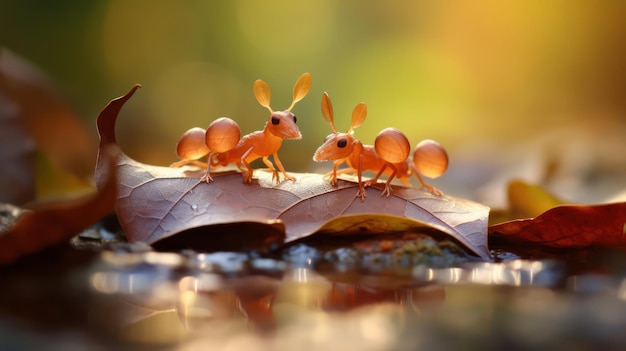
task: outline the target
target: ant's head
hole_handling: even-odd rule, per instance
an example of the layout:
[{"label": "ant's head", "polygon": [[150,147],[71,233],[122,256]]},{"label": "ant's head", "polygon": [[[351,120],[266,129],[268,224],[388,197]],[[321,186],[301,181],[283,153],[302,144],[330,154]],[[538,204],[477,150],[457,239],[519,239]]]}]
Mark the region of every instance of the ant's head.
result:
[{"label": "ant's head", "polygon": [[334,115],[331,101],[327,93],[324,93],[322,99],[322,112],[324,117],[331,126],[333,133],[328,135],[323,143],[316,151],[313,158],[316,161],[337,160],[349,157],[353,151],[354,145],[359,142],[352,136],[354,129],[362,124],[366,117],[367,111],[366,105],[362,103],[357,104],[352,114],[352,119],[351,126],[347,133],[341,133],[337,131],[334,125]]},{"label": "ant's head", "polygon": [[296,123],[297,119],[295,115],[291,112],[286,110],[287,111],[275,111],[271,114],[268,122],[267,123],[267,127],[272,134],[283,139],[300,139],[302,136]]},{"label": "ant's head", "polygon": [[301,139],[301,134],[296,123],[296,117],[291,111],[295,104],[307,95],[311,84],[311,77],[310,73],[304,73],[297,81],[294,87],[293,94],[293,99],[291,104],[285,111],[273,111],[270,106],[271,95],[271,91],[268,85],[264,81],[260,80],[255,81],[254,86],[254,94],[260,105],[266,108],[270,111],[270,117],[266,126],[272,134],[283,139]]},{"label": "ant's head", "polygon": [[347,158],[352,154],[356,141],[352,135],[345,133],[336,133],[329,134],[325,139],[324,142],[316,151],[313,157],[313,161],[322,161],[337,160]]}]

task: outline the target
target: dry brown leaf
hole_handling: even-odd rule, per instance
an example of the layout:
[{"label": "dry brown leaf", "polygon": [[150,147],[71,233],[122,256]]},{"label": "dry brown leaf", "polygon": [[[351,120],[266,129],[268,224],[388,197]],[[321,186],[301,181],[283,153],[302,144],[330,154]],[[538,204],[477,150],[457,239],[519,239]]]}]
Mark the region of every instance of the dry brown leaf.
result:
[{"label": "dry brown leaf", "polygon": [[91,179],[95,154],[96,139],[79,120],[75,114],[43,72],[30,63],[4,48],[0,47],[0,94],[4,94],[19,110],[19,115],[23,127],[32,138],[37,146],[58,169],[66,171],[81,179]]},{"label": "dry brown leaf", "polygon": [[[284,224],[287,243],[320,231],[337,234],[371,233],[386,233],[426,227],[437,229],[460,243],[475,255],[490,260],[486,233],[489,208],[476,203],[447,196],[436,196],[427,191],[415,188],[395,187],[391,197],[381,197],[382,185],[368,187],[365,202],[356,197],[357,183],[342,179],[334,187],[320,174],[297,174],[297,182],[285,181],[277,185],[273,182],[271,173],[256,170],[253,185],[243,184],[241,174],[234,172],[215,173],[212,183],[199,182],[204,172],[193,168],[172,168],[147,165],[132,159],[119,150],[116,170],[119,180],[116,210],[121,225],[129,240],[154,243],[195,228],[245,222],[263,223],[276,229],[276,220]],[[98,117],[98,129],[101,137],[100,150],[115,145],[115,122],[122,105],[136,92],[137,85],[126,95],[111,101]],[[112,171],[99,157],[95,177],[98,184]],[[230,231],[228,235],[237,237],[238,233]]]},{"label": "dry brown leaf", "polygon": [[556,248],[580,248],[591,247],[626,248],[626,202],[597,205],[564,205],[555,207],[534,218],[510,221],[488,227],[491,240],[515,244],[538,245]]},{"label": "dry brown leaf", "polygon": [[2,191],[0,191],[0,202],[16,204],[21,205],[33,200],[35,196],[34,154],[35,148],[34,143],[26,132],[22,121],[19,116],[19,109],[16,104],[12,103],[6,94],[0,88],[0,163],[2,166],[0,169],[0,184]]},{"label": "dry brown leaf", "polygon": [[[106,179],[102,179],[102,185],[97,194],[74,199],[40,205],[31,211],[24,211],[12,228],[5,232],[0,234],[0,265],[11,263],[22,256],[36,252],[63,241],[68,240],[112,212],[116,193],[116,183],[115,172],[110,172]],[[109,156],[106,162],[113,164],[113,157]],[[103,149],[103,154],[108,153]]]}]

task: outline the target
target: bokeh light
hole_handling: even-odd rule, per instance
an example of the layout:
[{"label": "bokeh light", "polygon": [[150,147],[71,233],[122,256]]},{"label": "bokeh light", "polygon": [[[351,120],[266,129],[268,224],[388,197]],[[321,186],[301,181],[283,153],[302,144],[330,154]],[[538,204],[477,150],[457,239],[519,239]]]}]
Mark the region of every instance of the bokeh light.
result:
[{"label": "bokeh light", "polygon": [[[594,178],[595,170],[624,171],[625,152],[606,153],[604,144],[619,148],[626,129],[623,89],[626,82],[624,41],[626,28],[620,14],[626,13],[626,2],[564,1],[505,2],[489,0],[466,2],[430,2],[296,1],[276,0],[260,2],[156,1],[61,1],[44,5],[31,1],[5,0],[0,11],[0,42],[48,72],[90,125],[107,101],[124,93],[138,82],[144,86],[125,108],[118,125],[119,142],[130,155],[147,163],[166,165],[175,161],[175,142],[188,127],[205,127],[214,119],[225,115],[236,120],[245,134],[262,128],[268,116],[253,98],[252,83],[260,77],[272,88],[272,106],[276,109],[287,107],[295,79],[307,70],[314,76],[310,94],[294,108],[304,139],[284,143],[279,155],[287,170],[302,172],[329,169],[330,165],[313,163],[310,156],[330,131],[320,112],[321,93],[328,91],[334,103],[337,129],[347,130],[353,106],[362,101],[368,103],[368,118],[355,135],[370,145],[378,131],[390,126],[403,130],[414,145],[426,137],[440,142],[450,153],[451,169],[435,182],[452,183],[451,191],[480,200],[481,196],[461,189],[482,189],[511,160],[524,169],[516,170],[530,181],[548,184],[561,182],[549,168],[582,169],[581,177]],[[577,168],[557,145],[567,145],[574,141],[590,152],[593,162]],[[528,150],[539,153],[531,167],[525,165]],[[574,187],[559,189],[572,199],[579,195]]]}]

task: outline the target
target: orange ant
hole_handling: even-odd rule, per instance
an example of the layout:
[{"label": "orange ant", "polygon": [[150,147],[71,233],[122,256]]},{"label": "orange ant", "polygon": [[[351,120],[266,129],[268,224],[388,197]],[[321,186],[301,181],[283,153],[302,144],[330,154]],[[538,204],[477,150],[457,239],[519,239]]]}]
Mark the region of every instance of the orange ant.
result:
[{"label": "orange ant", "polygon": [[[236,146],[240,139],[240,129],[237,123],[231,119],[226,117],[221,117],[212,122],[206,130],[198,127],[192,128],[183,133],[177,144],[177,154],[182,160],[171,164],[171,167],[180,167],[184,165],[191,164],[207,169],[206,174],[199,180],[208,182],[214,181],[210,175],[210,161],[213,155],[229,151]],[[199,161],[199,159],[207,156],[207,163]]]},{"label": "orange ant", "polygon": [[[330,183],[336,186],[338,174],[352,172],[356,170],[359,188],[356,195],[363,200],[366,196],[364,184],[362,181],[362,170],[371,168],[380,169],[384,161],[377,156],[372,146],[364,145],[357,139],[353,138],[353,131],[364,122],[367,114],[367,107],[365,103],[361,103],[357,104],[352,113],[351,125],[346,133],[341,133],[336,130],[334,123],[334,114],[331,101],[326,91],[322,97],[322,113],[327,122],[329,123],[333,132],[326,137],[323,144],[317,149],[313,157],[313,161],[325,161],[334,160],[332,172],[330,174]],[[337,171],[338,166],[345,161],[350,168]]]},{"label": "orange ant", "polygon": [[[434,194],[440,196],[442,195],[441,191],[423,181],[422,175],[433,179],[439,177],[447,170],[448,162],[448,157],[444,148],[434,140],[427,139],[419,142],[413,153],[412,162],[408,159],[402,162],[392,164],[397,168],[388,170],[385,168],[391,164],[384,164],[375,177],[367,182],[366,186],[376,184],[380,176],[384,173],[390,173],[389,179],[393,179],[394,176],[403,182],[405,185],[410,186],[409,179],[412,174],[415,174],[422,187]],[[405,147],[409,145],[405,135],[395,128],[387,128],[379,133],[376,138],[374,147],[377,154],[382,155],[391,152],[395,149],[401,148],[403,156],[405,153]],[[381,158],[390,160],[389,156]],[[388,145],[395,145],[389,149]],[[388,178],[386,188],[390,182]]]},{"label": "orange ant", "polygon": [[[356,172],[359,186],[357,194],[363,200],[366,196],[365,187],[375,184],[383,173],[390,173],[384,187],[382,194],[387,196],[391,195],[391,181],[396,177],[409,186],[408,178],[415,172],[421,184],[435,194],[441,194],[438,190],[425,183],[417,170],[432,176],[439,172],[436,176],[441,175],[447,166],[447,156],[444,151],[445,163],[431,142],[417,147],[414,156],[414,160],[419,160],[419,166],[415,161],[413,166],[408,163],[410,151],[410,143],[402,132],[394,128],[386,128],[377,135],[374,146],[364,145],[352,136],[354,129],[361,125],[366,118],[367,110],[365,103],[360,103],[353,109],[351,126],[347,133],[338,133],[334,125],[334,117],[331,100],[326,92],[322,97],[322,113],[334,132],[327,136],[324,142],[316,151],[313,158],[316,161],[334,160],[333,171],[328,174],[332,185],[336,185],[338,174],[351,173]],[[366,170],[378,172],[374,178],[366,182],[362,182],[362,172]],[[344,162],[350,167],[337,171],[338,166]]]},{"label": "orange ant", "polygon": [[169,166],[176,168],[189,164],[193,164],[202,168],[207,168],[207,164],[198,160],[209,154],[210,151],[205,142],[206,130],[199,127],[194,127],[183,133],[176,146],[176,153],[181,160],[173,163]]},{"label": "orange ant", "polygon": [[441,191],[425,183],[420,175],[421,174],[432,179],[434,179],[442,175],[447,170],[448,164],[448,155],[444,148],[436,141],[430,139],[426,139],[418,143],[413,153],[413,161],[412,166],[416,175],[422,186],[426,188],[433,193],[437,195],[442,195]]},{"label": "orange ant", "polygon": [[234,148],[218,154],[210,160],[211,166],[226,166],[234,162],[240,170],[244,166],[246,170],[242,180],[248,184],[252,182],[253,170],[249,163],[260,158],[273,174],[272,180],[279,181],[279,173],[269,160],[269,155],[273,156],[274,162],[285,178],[295,182],[294,177],[288,175],[278,157],[277,152],[280,148],[283,139],[301,139],[301,133],[296,123],[296,117],[291,111],[295,104],[307,95],[311,84],[311,77],[310,73],[304,73],[297,81],[293,90],[293,99],[291,104],[285,111],[273,111],[270,106],[271,91],[267,83],[261,80],[254,81],[254,94],[259,104],[270,111],[270,116],[262,131],[258,131],[245,135]]}]

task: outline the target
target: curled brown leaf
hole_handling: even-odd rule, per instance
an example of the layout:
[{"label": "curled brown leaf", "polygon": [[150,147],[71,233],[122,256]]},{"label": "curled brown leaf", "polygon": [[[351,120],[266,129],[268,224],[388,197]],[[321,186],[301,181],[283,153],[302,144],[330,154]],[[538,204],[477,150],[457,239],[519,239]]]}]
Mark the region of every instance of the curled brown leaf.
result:
[{"label": "curled brown leaf", "polygon": [[[24,211],[13,227],[0,235],[0,265],[8,264],[25,255],[31,254],[68,239],[94,224],[113,210],[116,192],[116,176],[115,172],[110,172],[97,193],[93,195],[41,205],[30,211]],[[112,157],[108,157],[109,163],[113,163]]]},{"label": "curled brown leaf", "polygon": [[557,248],[582,248],[596,246],[612,248],[613,247],[626,248],[626,202],[597,205],[565,205],[555,207],[541,214],[535,218],[510,221],[490,226],[489,231],[490,240],[517,244],[536,245]]},{"label": "curled brown leaf", "polygon": [[[116,210],[122,228],[130,241],[142,241],[152,244],[165,240],[174,241],[172,237],[184,233],[188,240],[190,229],[199,236],[204,235],[202,228],[221,226],[223,231],[236,238],[242,234],[226,225],[257,222],[268,229],[278,221],[284,225],[286,243],[303,238],[319,231],[340,235],[366,232],[370,234],[408,230],[426,226],[435,229],[457,241],[475,255],[490,260],[486,232],[489,208],[473,202],[448,196],[437,196],[427,191],[415,188],[394,187],[393,196],[381,197],[382,185],[369,186],[367,199],[362,201],[354,196],[357,185],[354,181],[340,180],[334,187],[319,174],[298,174],[297,182],[288,181],[275,184],[272,180],[272,174],[261,170],[255,171],[253,184],[243,184],[241,174],[233,171],[213,174],[214,181],[210,183],[199,181],[204,172],[192,167],[172,168],[144,164],[134,160],[118,149],[116,166],[113,170],[99,158],[95,178],[99,185],[109,172],[117,172],[119,180]],[[115,147],[115,122],[122,106],[138,90],[136,86],[125,95],[110,102],[98,116],[98,128],[100,135],[100,149]],[[259,231],[256,235],[276,238],[275,231]],[[247,240],[241,240],[241,246],[245,246]],[[275,239],[262,241],[276,243]],[[194,241],[185,240],[192,246]]]}]

